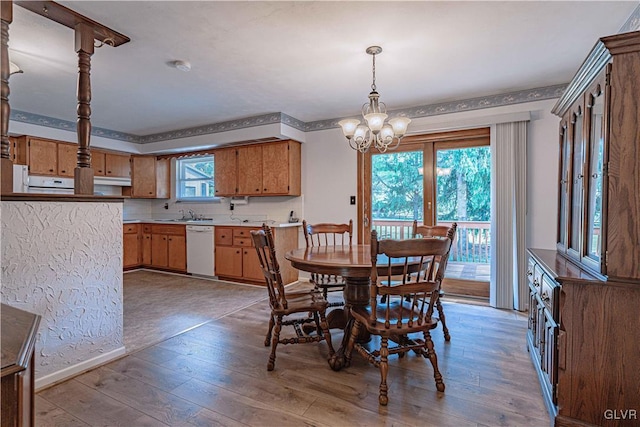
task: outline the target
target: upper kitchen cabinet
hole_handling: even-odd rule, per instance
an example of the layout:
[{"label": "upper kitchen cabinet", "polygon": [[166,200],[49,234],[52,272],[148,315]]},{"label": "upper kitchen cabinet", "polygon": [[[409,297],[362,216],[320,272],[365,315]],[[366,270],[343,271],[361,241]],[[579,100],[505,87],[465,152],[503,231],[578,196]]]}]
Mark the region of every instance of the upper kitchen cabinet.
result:
[{"label": "upper kitchen cabinet", "polygon": [[226,149],[216,150],[214,156],[215,167],[214,170],[215,194],[217,196],[232,196],[236,195],[237,191],[236,175],[237,175],[237,148],[228,148]]},{"label": "upper kitchen cabinet", "polygon": [[57,161],[58,176],[70,177],[74,177],[74,171],[76,167],[77,163],[77,154],[78,144],[73,144],[57,143],[57,149],[58,163]]},{"label": "upper kitchen cabinet", "polygon": [[251,145],[237,148],[237,195],[257,196],[262,194],[263,180],[263,145]]},{"label": "upper kitchen cabinet", "polygon": [[244,146],[219,150],[215,151],[215,176],[216,196],[281,196],[285,195],[296,196],[301,195],[301,144],[295,140],[284,141]]},{"label": "upper kitchen cabinet", "polygon": [[110,177],[122,177],[127,178],[131,177],[131,167],[130,163],[131,155],[127,154],[109,153],[105,153],[105,176]]},{"label": "upper kitchen cabinet", "polygon": [[57,175],[58,171],[58,144],[56,141],[44,139],[28,137],[27,140],[27,145],[29,173],[35,175]]},{"label": "upper kitchen cabinet", "polygon": [[94,176],[105,176],[106,170],[105,164],[106,158],[106,153],[102,151],[95,150],[91,150],[91,161],[92,167],[94,171]]},{"label": "upper kitchen cabinet", "polygon": [[301,145],[298,141],[288,141],[265,144],[262,147],[262,169],[263,173],[262,182],[263,186],[262,195],[288,195],[299,196],[301,193]]},{"label": "upper kitchen cabinet", "polygon": [[560,253],[585,268],[611,280],[633,281],[640,279],[640,161],[638,149],[640,142],[640,109],[637,104],[640,97],[640,31],[601,38],[552,111],[562,118],[560,126],[560,150],[558,248]]},{"label": "upper kitchen cabinet", "polygon": [[28,161],[27,156],[27,149],[26,136],[9,136],[10,150],[10,158],[13,163],[21,165],[26,165]]},{"label": "upper kitchen cabinet", "polygon": [[169,198],[170,176],[169,172],[170,164],[168,159],[157,159],[153,156],[131,156],[131,188],[123,188],[123,194],[135,198]]}]

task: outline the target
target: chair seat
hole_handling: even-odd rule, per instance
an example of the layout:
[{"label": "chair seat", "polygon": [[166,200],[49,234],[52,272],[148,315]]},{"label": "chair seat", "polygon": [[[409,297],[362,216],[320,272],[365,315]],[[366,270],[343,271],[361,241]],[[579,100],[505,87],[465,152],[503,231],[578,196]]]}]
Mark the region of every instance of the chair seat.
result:
[{"label": "chair seat", "polygon": [[324,298],[322,294],[316,290],[310,290],[312,291],[288,293],[286,294],[287,308],[280,307],[274,308],[273,313],[279,315],[288,315],[294,313],[322,310],[326,309],[329,303]]},{"label": "chair seat", "polygon": [[[361,322],[367,328],[369,332],[374,334],[388,337],[398,335],[404,335],[412,333],[436,328],[439,320],[433,316],[419,324],[415,317],[420,311],[414,310],[414,316],[413,326],[410,327],[406,322],[409,320],[411,311],[411,303],[395,298],[389,304],[389,310],[387,313],[387,303],[376,305],[376,322],[371,324],[370,317],[371,311],[370,307],[352,307],[351,312],[352,316]],[[389,313],[392,320],[392,325],[388,328],[385,327],[385,316]],[[394,325],[400,317],[402,320],[402,326],[398,328]]]}]

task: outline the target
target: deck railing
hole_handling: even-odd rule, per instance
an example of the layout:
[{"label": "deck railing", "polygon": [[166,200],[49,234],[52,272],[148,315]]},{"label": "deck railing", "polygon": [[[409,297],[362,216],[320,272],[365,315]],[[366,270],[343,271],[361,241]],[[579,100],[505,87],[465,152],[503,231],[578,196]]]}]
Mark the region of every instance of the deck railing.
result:
[{"label": "deck railing", "polygon": [[[459,262],[484,263],[489,263],[490,259],[490,222],[486,221],[457,221],[458,226],[450,257],[450,261]],[[379,238],[404,239],[412,237],[412,227],[413,221],[393,220],[383,220],[373,219],[371,228],[377,231]],[[438,225],[450,226],[453,222],[438,222]]]}]

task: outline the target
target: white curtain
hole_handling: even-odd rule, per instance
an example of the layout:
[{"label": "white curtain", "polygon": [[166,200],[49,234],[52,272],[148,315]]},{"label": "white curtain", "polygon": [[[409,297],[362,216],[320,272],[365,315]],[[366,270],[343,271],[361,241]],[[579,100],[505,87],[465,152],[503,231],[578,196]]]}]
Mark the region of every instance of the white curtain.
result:
[{"label": "white curtain", "polygon": [[528,292],[526,278],[525,226],[526,208],[526,163],[527,121],[497,124],[492,127],[491,147],[492,165],[491,201],[492,199],[490,304],[494,307],[524,311],[528,305]]}]

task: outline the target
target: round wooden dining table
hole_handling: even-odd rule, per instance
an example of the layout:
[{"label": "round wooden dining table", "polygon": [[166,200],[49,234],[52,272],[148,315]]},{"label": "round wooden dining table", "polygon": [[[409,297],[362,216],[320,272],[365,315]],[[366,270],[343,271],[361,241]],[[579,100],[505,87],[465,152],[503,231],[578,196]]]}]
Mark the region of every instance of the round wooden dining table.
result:
[{"label": "round wooden dining table", "polygon": [[[371,261],[372,257],[370,245],[353,245],[351,246],[320,246],[296,249],[285,253],[285,259],[289,260],[295,269],[312,273],[342,276],[345,280],[344,298],[345,304],[344,309],[337,308],[328,313],[327,318],[330,328],[339,328],[344,330],[342,343],[333,359],[329,361],[331,368],[339,371],[345,364],[344,354],[351,330],[353,320],[350,314],[350,308],[359,306],[364,307],[370,305],[370,279],[372,266]],[[382,276],[388,275],[388,258],[382,254],[377,256],[378,273]],[[399,262],[396,266],[392,263],[392,274],[402,274],[404,264]],[[359,342],[370,339],[362,327],[363,332],[358,337]],[[416,260],[416,268],[420,262]]]}]

